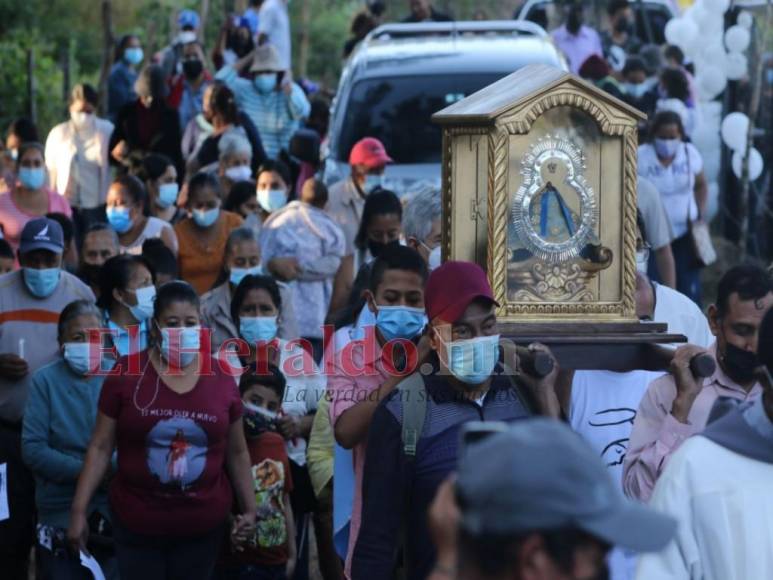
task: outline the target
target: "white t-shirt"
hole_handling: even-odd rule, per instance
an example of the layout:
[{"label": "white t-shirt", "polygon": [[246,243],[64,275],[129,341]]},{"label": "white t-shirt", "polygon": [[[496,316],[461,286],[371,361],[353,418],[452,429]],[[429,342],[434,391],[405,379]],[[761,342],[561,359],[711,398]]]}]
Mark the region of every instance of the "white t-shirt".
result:
[{"label": "white t-shirt", "polygon": [[[609,469],[610,475],[622,490],[623,465],[633,424],[639,404],[650,383],[661,376],[662,372],[637,370],[623,373],[608,371],[577,371],[573,378],[569,421],[572,428],[582,436],[600,456]],[[668,322],[668,333],[685,334],[689,343],[708,348],[714,341],[706,317],[694,302],[679,292],[663,285],[655,285],[656,303],[653,319],[657,322]],[[616,548],[610,554],[608,562],[611,580],[633,580],[638,555],[633,552]]]},{"label": "white t-shirt", "polygon": [[669,217],[675,238],[679,238],[686,234],[688,230],[687,218],[689,209],[690,220],[698,219],[698,210],[694,194],[695,176],[703,170],[703,160],[697,149],[691,143],[684,143],[679,146],[674,161],[667,167],[662,165],[655,152],[654,145],[648,143],[639,147],[638,154],[638,171],[639,175],[651,181],[655,186],[660,194]]},{"label": "white t-shirt", "polygon": [[268,38],[268,43],[274,46],[286,71],[291,69],[291,47],[290,24],[288,13],[286,0],[266,0],[261,7],[259,13],[259,23],[258,34],[265,34]]},{"label": "white t-shirt", "polygon": [[120,245],[121,253],[136,255],[142,255],[142,243],[147,239],[160,238],[163,231],[168,230],[168,234],[172,241],[173,247],[169,248],[176,254],[178,250],[178,244],[176,235],[171,225],[167,222],[158,218],[152,216],[147,218],[146,226],[136,240],[127,246]]}]

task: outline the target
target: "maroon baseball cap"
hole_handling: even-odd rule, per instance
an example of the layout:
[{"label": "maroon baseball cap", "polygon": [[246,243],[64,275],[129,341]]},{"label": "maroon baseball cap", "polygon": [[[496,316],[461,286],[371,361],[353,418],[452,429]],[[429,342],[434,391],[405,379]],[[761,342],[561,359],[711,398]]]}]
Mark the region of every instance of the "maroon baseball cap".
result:
[{"label": "maroon baseball cap", "polygon": [[484,298],[499,306],[495,300],[485,272],[481,267],[474,263],[462,261],[448,261],[432,271],[425,287],[425,308],[429,321],[439,318],[450,323],[456,322],[462,315],[471,302],[478,298]]},{"label": "maroon baseball cap", "polygon": [[388,155],[383,144],[378,139],[371,137],[366,137],[357,142],[353,147],[351,151],[349,161],[350,165],[365,165],[370,169],[383,166],[393,161]]}]

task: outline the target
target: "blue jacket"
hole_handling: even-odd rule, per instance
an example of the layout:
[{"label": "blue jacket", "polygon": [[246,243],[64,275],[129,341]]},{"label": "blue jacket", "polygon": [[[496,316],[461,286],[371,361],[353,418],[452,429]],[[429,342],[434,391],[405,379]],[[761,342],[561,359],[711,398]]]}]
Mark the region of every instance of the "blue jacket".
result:
[{"label": "blue jacket", "polygon": [[[469,421],[512,421],[530,416],[530,412],[520,394],[513,387],[499,365],[495,369],[491,386],[480,406],[460,397],[437,370],[423,379],[428,396],[425,420],[413,462],[406,461],[402,440],[402,399],[397,388],[381,403],[375,412],[369,431],[366,459],[363,476],[363,499],[360,529],[352,560],[352,579],[391,580],[398,548],[401,521],[405,530],[405,577],[409,580],[425,579],[434,567],[435,552],[427,527],[427,512],[439,486],[449,474],[456,469],[459,450],[460,427]],[[406,510],[406,493],[410,493],[410,509]],[[402,522],[408,510],[408,521]]]},{"label": "blue jacket", "polygon": [[[36,484],[36,502],[39,523],[66,528],[78,478],[81,471],[97,415],[97,405],[105,376],[83,377],[74,373],[64,360],[61,358],[34,373],[24,416],[22,436],[22,457],[35,476]],[[106,489],[100,488],[94,496],[89,512],[98,509],[104,516],[109,517]]]}]

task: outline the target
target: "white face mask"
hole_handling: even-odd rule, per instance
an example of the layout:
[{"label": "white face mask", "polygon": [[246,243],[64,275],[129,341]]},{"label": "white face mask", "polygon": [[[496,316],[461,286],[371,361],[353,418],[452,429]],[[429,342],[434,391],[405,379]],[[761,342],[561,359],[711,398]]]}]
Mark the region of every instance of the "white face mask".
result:
[{"label": "white face mask", "polygon": [[641,273],[646,275],[648,270],[648,256],[646,252],[641,251],[637,251],[636,256],[636,260],[637,272]]},{"label": "white face mask", "polygon": [[369,174],[365,176],[365,180],[363,186],[363,191],[366,193],[370,193],[378,188],[383,187],[384,179],[383,175]]},{"label": "white face mask", "polygon": [[79,112],[71,111],[70,116],[73,123],[77,128],[85,127],[90,122],[93,117],[93,115],[89,113],[81,111]]},{"label": "white face mask", "polygon": [[225,172],[225,176],[231,181],[235,183],[237,182],[246,181],[250,179],[252,174],[251,168],[247,165],[238,165],[240,166],[229,167]]}]

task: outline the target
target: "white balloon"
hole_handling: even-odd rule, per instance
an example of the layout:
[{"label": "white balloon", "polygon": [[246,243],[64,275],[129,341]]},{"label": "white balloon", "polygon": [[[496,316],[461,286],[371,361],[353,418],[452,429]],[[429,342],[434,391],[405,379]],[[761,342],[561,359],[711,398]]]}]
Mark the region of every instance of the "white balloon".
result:
[{"label": "white balloon", "polygon": [[735,52],[731,52],[727,56],[725,63],[725,70],[728,80],[740,80],[746,76],[748,68],[748,62],[747,57],[743,54]]},{"label": "white balloon", "polygon": [[727,115],[722,122],[721,127],[721,134],[723,142],[730,148],[735,151],[744,152],[746,148],[747,137],[749,128],[750,120],[746,114],[738,112],[734,112]]},{"label": "white balloon", "polygon": [[[712,66],[724,70],[726,65],[727,54],[721,43],[716,42],[704,47],[696,57],[697,62],[704,66]],[[702,68],[702,65],[697,68]]]},{"label": "white balloon", "polygon": [[[749,176],[752,181],[760,177],[764,168],[764,164],[762,156],[756,148],[752,148],[749,153]],[[731,165],[734,173],[736,177],[741,178],[742,170],[743,156],[741,152],[737,152],[733,154]]]},{"label": "white balloon", "polygon": [[677,17],[668,21],[664,31],[666,39],[669,44],[678,46],[684,50],[689,51],[698,40],[699,30],[697,23],[689,19]]},{"label": "white balloon", "polygon": [[703,0],[703,5],[706,10],[713,13],[724,14],[728,9],[730,4],[730,0]]},{"label": "white balloon", "polygon": [[744,52],[749,46],[751,39],[750,31],[739,25],[729,27],[725,34],[725,44],[729,52]]},{"label": "white balloon", "polygon": [[747,11],[743,11],[738,14],[737,20],[737,25],[741,26],[749,31],[752,28],[754,21],[753,15]]},{"label": "white balloon", "polygon": [[696,83],[698,88],[699,96],[702,100],[710,101],[719,95],[725,89],[727,82],[727,78],[724,71],[716,66],[708,65],[700,68],[697,72]]}]

